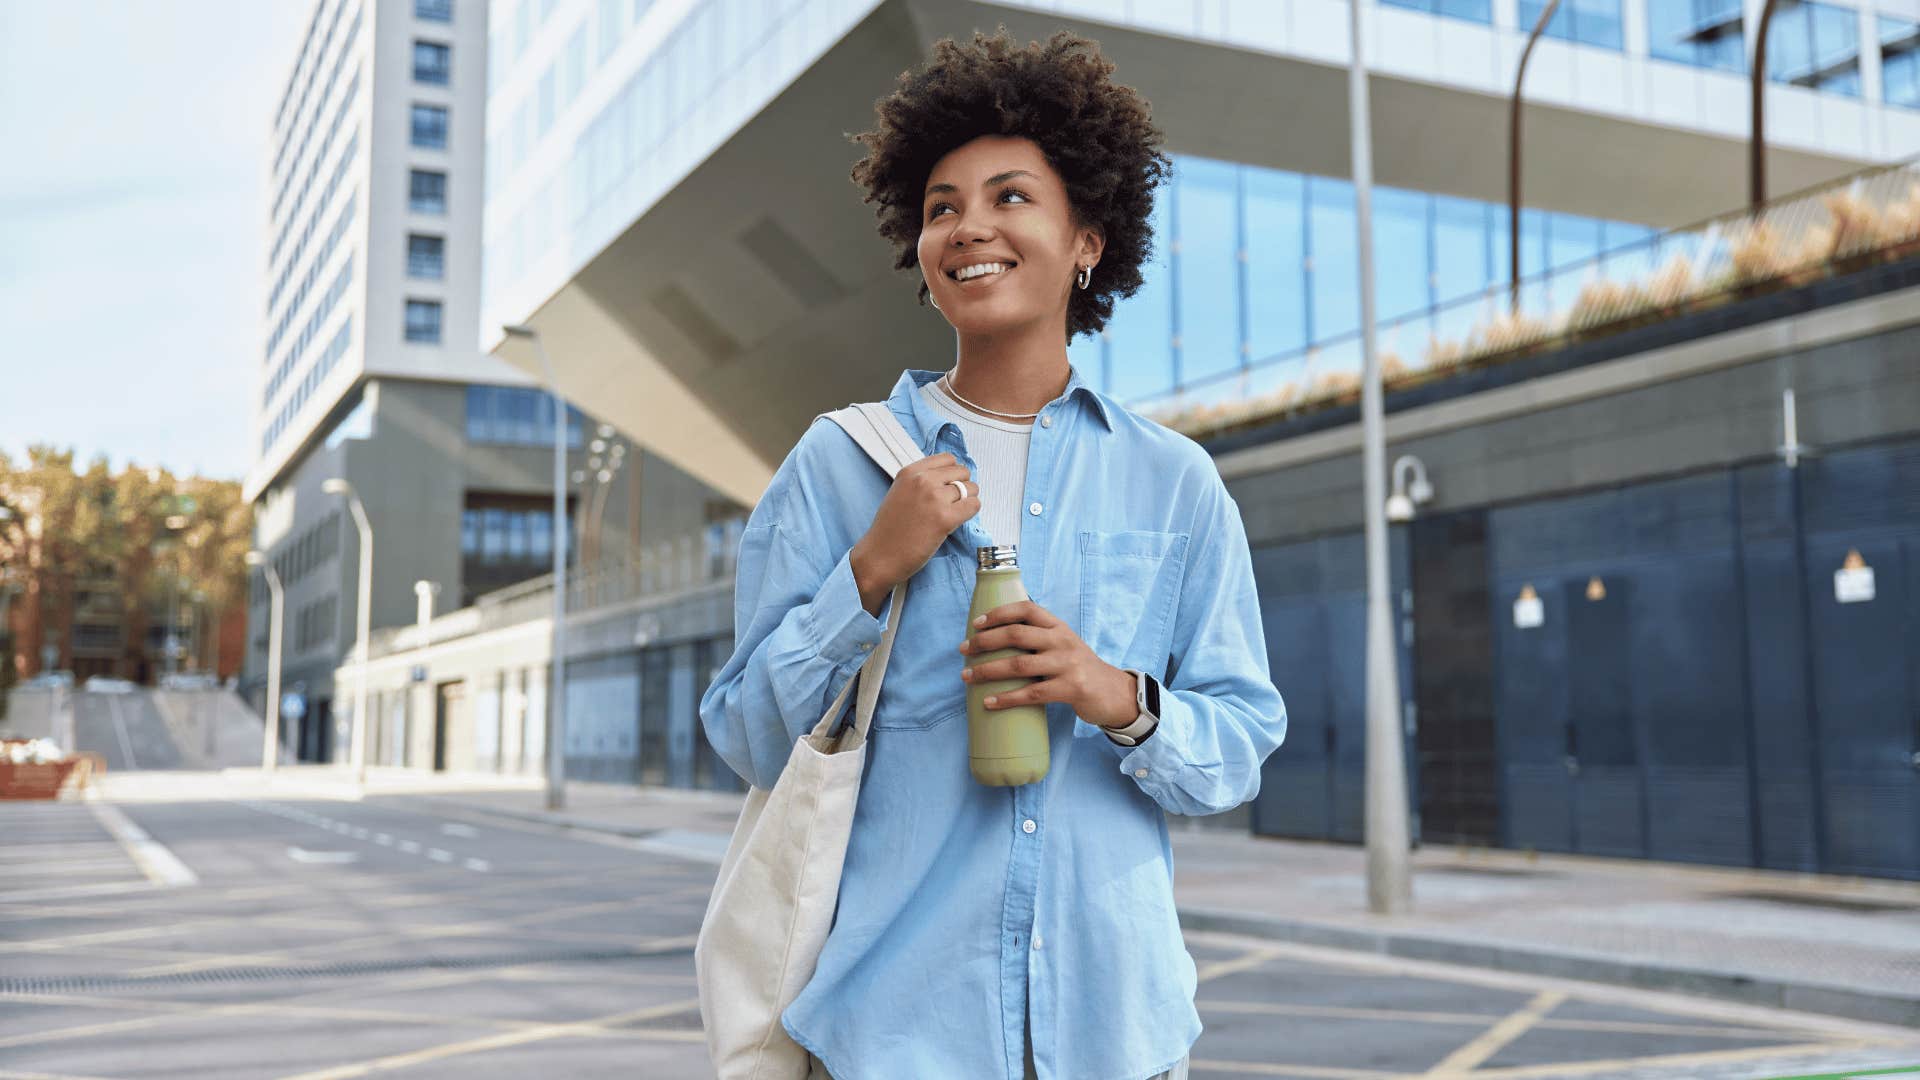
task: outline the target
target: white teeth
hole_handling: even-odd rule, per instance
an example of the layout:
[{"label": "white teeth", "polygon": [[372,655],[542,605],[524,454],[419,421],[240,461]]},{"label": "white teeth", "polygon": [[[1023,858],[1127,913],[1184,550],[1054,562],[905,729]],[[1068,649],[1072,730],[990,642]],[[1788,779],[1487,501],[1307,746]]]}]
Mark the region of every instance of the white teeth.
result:
[{"label": "white teeth", "polygon": [[964,281],[977,277],[1002,272],[1011,268],[1007,264],[997,263],[987,263],[964,267],[952,273],[955,280]]}]

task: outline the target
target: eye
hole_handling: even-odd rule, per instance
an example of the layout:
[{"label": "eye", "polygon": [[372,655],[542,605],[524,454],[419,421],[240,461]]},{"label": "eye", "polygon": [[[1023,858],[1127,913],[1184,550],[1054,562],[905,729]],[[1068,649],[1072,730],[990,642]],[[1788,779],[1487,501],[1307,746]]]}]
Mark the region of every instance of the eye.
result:
[{"label": "eye", "polygon": [[[1000,198],[1003,199],[1010,195],[1018,196],[1024,202],[1030,202],[1031,198],[1019,189],[1007,188],[1000,191]],[[942,209],[952,209],[949,204],[942,202],[934,205],[928,212],[929,219],[936,218]]]}]

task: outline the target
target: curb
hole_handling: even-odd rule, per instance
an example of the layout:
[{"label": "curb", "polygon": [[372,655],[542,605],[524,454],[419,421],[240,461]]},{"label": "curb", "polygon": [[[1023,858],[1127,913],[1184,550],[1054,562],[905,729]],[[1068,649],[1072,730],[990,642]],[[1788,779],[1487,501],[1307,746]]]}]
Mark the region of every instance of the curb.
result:
[{"label": "curb", "polygon": [[1183,929],[1232,933],[1272,940],[1525,974],[1680,993],[1899,1026],[1920,1027],[1920,997],[1808,982],[1796,982],[1723,971],[1624,960],[1538,948],[1509,946],[1412,932],[1364,929],[1215,909],[1180,907],[1177,914]]}]

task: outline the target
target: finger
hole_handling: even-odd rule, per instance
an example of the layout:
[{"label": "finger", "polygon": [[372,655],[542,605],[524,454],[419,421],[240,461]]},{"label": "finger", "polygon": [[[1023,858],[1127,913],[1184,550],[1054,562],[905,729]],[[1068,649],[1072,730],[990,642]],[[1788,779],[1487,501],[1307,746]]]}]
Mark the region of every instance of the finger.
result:
[{"label": "finger", "polygon": [[941,452],[936,454],[928,455],[908,464],[901,469],[901,473],[917,473],[925,471],[954,465],[958,463],[954,454],[950,452]]},{"label": "finger", "polygon": [[999,626],[976,630],[968,640],[962,643],[962,654],[979,655],[999,649],[1014,647],[1030,651],[1042,651],[1050,648],[1055,644],[1050,634],[1044,629],[1025,623],[1012,623]]},{"label": "finger", "polygon": [[1060,625],[1059,621],[1052,614],[1035,602],[1027,599],[991,609],[975,619],[973,624],[976,629],[1011,623],[1023,622],[1044,628]]},{"label": "finger", "polygon": [[1057,653],[1024,653],[1017,656],[1003,658],[963,668],[963,677],[966,682],[976,685],[999,680],[1019,678],[1050,678],[1064,671],[1064,662]]},{"label": "finger", "polygon": [[982,703],[989,709],[998,710],[1028,704],[1035,704],[1063,700],[1055,687],[1058,679],[1044,679],[1018,689],[988,696]]}]

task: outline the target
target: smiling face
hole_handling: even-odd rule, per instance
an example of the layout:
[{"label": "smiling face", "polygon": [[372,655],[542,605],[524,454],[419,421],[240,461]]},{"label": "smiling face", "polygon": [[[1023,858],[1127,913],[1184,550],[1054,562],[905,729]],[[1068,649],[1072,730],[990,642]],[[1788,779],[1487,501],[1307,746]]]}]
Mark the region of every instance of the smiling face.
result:
[{"label": "smiling face", "polygon": [[1041,323],[1064,330],[1068,301],[1079,267],[1097,264],[1102,244],[1098,230],[1075,225],[1064,183],[1034,141],[1016,136],[981,136],[947,153],[931,168],[923,201],[917,257],[932,296],[949,322],[964,333],[992,333]]}]

